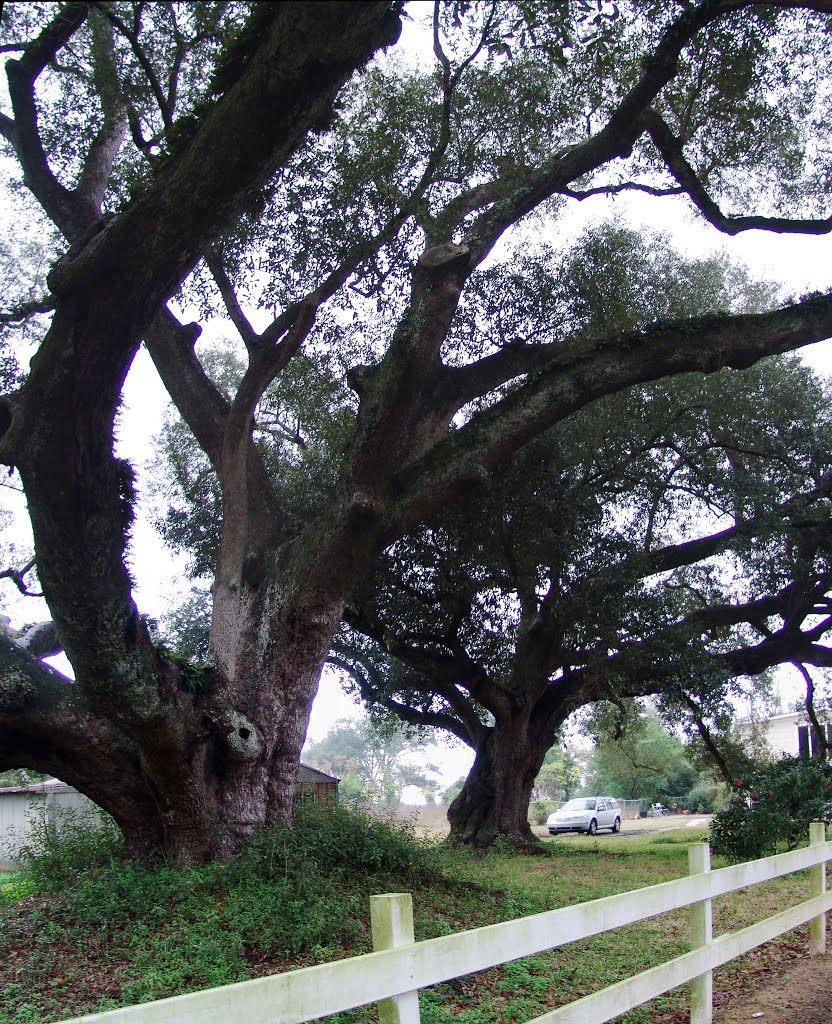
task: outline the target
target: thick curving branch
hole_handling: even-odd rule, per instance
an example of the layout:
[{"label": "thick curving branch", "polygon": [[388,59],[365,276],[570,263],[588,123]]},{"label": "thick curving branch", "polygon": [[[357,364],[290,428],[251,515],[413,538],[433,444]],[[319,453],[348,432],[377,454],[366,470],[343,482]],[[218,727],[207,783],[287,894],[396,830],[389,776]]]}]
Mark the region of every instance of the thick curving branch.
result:
[{"label": "thick curving branch", "polygon": [[81,208],[72,193],[57,180],[50,169],[39,131],[35,86],[40,75],[83,24],[88,15],[89,3],[69,3],[60,6],[52,20],[36,39],[26,45],[20,58],[6,62],[6,73],[14,120],[3,119],[3,133],[11,142],[23,172],[23,181],[55,224],[70,241],[79,238],[90,226],[89,211]]},{"label": "thick curving branch", "polygon": [[[713,316],[681,323],[659,324],[640,333],[620,336],[589,347],[553,355],[549,365],[448,436],[429,453],[398,474],[387,520],[388,537],[399,536],[430,512],[463,493],[466,487],[483,481],[506,458],[538,434],[598,398],[640,384],[687,372],[709,373],[725,367],[744,369],[767,355],[783,353],[832,336],[832,295],[807,299],[766,314]],[[457,375],[459,407],[480,393],[480,383],[475,366],[466,382],[465,374]]]},{"label": "thick curving branch", "polygon": [[[138,754],[130,742],[113,725],[86,709],[73,682],[40,662],[25,648],[0,631],[0,770],[22,767],[49,773],[72,785],[110,813],[123,828],[132,852],[141,853],[158,846],[161,841],[161,827],[155,835],[151,824],[159,818],[146,785]],[[134,826],[138,818],[144,821],[144,834]]]}]

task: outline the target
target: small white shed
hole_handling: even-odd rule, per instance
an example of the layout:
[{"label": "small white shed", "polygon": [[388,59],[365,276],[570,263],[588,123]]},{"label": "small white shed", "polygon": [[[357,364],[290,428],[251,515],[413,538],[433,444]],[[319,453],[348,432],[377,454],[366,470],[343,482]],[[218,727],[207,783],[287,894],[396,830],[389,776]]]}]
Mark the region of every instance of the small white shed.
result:
[{"label": "small white shed", "polygon": [[16,865],[12,857],[25,843],[28,837],[31,816],[36,813],[46,813],[47,819],[64,811],[69,811],[82,814],[99,813],[99,807],[72,787],[56,779],[48,779],[43,782],[31,785],[0,788],[0,870],[12,870]]}]

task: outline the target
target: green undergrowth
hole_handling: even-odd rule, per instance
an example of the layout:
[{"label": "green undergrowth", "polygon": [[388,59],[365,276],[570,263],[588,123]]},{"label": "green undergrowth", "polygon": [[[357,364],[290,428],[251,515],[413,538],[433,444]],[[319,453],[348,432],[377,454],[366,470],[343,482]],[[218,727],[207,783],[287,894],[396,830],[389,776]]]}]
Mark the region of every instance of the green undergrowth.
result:
[{"label": "green undergrowth", "polygon": [[[527,856],[502,847],[481,856],[416,839],[413,828],[377,820],[338,807],[301,807],[295,830],[263,833],[229,864],[178,869],[161,862],[127,862],[111,830],[85,826],[48,836],[42,855],[29,854],[26,871],[0,879],[0,1024],[39,1024],[370,951],[369,895],[393,891],[413,893],[417,940],[507,920],[679,877],[687,872],[687,844],[702,835],[586,839],[548,842],[545,856]],[[686,916],[681,911],[441,985],[420,994],[423,1024],[517,1024],[680,953],[687,948]],[[787,892],[777,887],[751,901],[736,896],[714,911],[733,928],[778,909]],[[627,1015],[627,1024],[662,1024],[686,1020],[686,995],[679,991]],[[332,1024],[367,1024],[376,1019],[374,1009],[362,1009],[332,1017]]]}]

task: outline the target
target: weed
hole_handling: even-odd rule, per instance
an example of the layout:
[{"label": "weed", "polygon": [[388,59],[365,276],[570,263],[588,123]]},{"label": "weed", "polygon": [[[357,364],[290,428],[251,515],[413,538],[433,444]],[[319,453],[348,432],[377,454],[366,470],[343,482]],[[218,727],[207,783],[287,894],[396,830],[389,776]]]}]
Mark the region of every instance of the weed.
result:
[{"label": "weed", "polygon": [[21,872],[0,873],[0,907],[25,899],[33,890],[33,884],[30,878]]},{"label": "weed", "polygon": [[60,893],[88,871],[123,860],[124,849],[122,836],[112,819],[107,815],[83,814],[69,810],[47,812],[45,808],[40,808],[30,816],[28,827],[29,841],[18,852],[15,858],[31,880],[37,890],[48,893]]},{"label": "weed", "polygon": [[[31,851],[25,872],[0,877],[0,895],[10,890],[29,899],[13,902],[9,896],[0,916],[0,1024],[39,1024],[365,952],[370,950],[369,895],[387,891],[413,891],[416,939],[449,934],[663,881],[687,873],[686,847],[699,833],[636,837],[613,843],[587,839],[551,843],[548,856],[531,858],[504,846],[474,858],[462,850],[416,841],[411,824],[401,827],[338,807],[302,806],[293,832],[277,829],[261,834],[228,864],[178,870],[164,863],[129,862],[93,828],[50,833],[40,852]],[[439,985],[420,994],[423,1024],[496,1024],[525,1021],[678,954],[687,949],[687,918],[681,911]],[[782,905],[784,891],[793,900],[805,879],[772,884],[754,901],[735,895],[716,902],[714,916],[719,929],[743,927],[755,914],[772,913]],[[626,1024],[678,1018],[686,1003],[683,991],[625,1017]],[[367,1007],[332,1018],[328,1024],[371,1024],[375,1010]],[[69,881],[59,893],[49,869]],[[732,967],[729,984],[736,985],[743,972]]]}]

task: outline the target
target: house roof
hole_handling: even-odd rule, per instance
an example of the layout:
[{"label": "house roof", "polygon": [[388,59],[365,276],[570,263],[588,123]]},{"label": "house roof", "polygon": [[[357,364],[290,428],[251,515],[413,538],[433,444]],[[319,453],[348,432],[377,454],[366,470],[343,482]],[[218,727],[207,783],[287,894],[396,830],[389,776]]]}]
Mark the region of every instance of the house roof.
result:
[{"label": "house roof", "polygon": [[57,779],[51,778],[38,783],[17,786],[5,787],[0,787],[0,795],[9,794],[41,794],[51,792],[68,792],[72,790],[71,786]]},{"label": "house roof", "polygon": [[304,783],[314,783],[331,782],[338,783],[341,779],[301,763],[299,767],[298,781]]},{"label": "house roof", "polygon": [[[737,721],[737,725],[765,725],[774,722],[781,722],[791,719],[800,724],[809,724],[808,713],[804,710],[783,713],[759,719],[742,719]],[[828,717],[828,712],[824,709],[819,709],[817,713],[820,720],[825,721]]]}]

